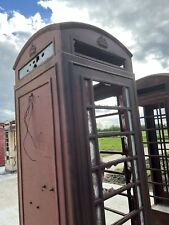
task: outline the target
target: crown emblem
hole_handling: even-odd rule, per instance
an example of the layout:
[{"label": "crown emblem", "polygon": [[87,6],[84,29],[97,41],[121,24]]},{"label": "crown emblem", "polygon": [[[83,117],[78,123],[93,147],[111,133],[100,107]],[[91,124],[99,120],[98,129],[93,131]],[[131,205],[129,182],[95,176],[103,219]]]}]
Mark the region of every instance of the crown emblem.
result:
[{"label": "crown emblem", "polygon": [[97,39],[97,43],[100,47],[107,48],[108,48],[108,44],[106,39],[102,36],[101,36]]},{"label": "crown emblem", "polygon": [[31,57],[36,54],[36,46],[32,44],[32,45],[29,51],[29,57]]}]

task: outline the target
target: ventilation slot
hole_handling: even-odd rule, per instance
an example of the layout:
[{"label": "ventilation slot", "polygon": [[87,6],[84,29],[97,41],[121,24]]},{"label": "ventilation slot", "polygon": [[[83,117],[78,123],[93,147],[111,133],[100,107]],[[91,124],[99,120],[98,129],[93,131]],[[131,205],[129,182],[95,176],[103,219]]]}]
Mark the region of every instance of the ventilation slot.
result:
[{"label": "ventilation slot", "polygon": [[122,58],[118,56],[113,54],[100,49],[93,46],[87,44],[83,42],[75,40],[74,45],[74,50],[75,52],[83,55],[89,57],[111,64],[115,65],[122,68],[125,68],[125,59]]},{"label": "ventilation slot", "polygon": [[166,90],[165,89],[165,84],[159,84],[161,85],[157,85],[152,87],[140,89],[137,91],[138,95],[143,95],[152,93],[162,91]]}]

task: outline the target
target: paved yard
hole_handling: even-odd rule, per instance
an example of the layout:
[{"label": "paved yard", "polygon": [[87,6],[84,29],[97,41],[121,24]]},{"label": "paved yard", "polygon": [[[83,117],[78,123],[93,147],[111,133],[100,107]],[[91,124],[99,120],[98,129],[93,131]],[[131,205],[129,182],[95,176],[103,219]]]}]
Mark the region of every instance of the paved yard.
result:
[{"label": "paved yard", "polygon": [[3,174],[4,167],[3,169],[1,166],[0,171],[0,225],[19,225],[18,212],[18,207],[17,188],[17,178],[16,174]]},{"label": "paved yard", "polygon": [[[17,189],[17,175],[15,174],[4,174],[4,168],[0,167],[0,225],[19,225],[18,212],[18,208]],[[119,196],[113,197],[115,198],[110,199],[105,202],[105,206],[110,207],[114,206],[113,208],[117,210],[119,210],[125,213],[127,213],[127,203],[126,198]],[[107,211],[106,212],[106,225],[109,225],[122,217],[119,216],[111,213]],[[105,188],[109,188],[112,186],[109,184],[104,184]],[[114,189],[118,188],[118,185],[113,185]],[[130,224],[129,220],[126,224],[125,222],[126,225]]]}]

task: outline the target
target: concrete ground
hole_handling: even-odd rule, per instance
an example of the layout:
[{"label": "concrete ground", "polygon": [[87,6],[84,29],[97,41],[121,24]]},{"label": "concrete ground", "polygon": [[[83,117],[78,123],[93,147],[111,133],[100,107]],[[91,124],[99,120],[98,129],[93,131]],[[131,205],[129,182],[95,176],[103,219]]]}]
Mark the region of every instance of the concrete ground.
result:
[{"label": "concrete ground", "polygon": [[[105,207],[111,208],[111,209],[119,211],[126,214],[129,212],[128,205],[128,201],[126,197],[121,196],[117,195],[112,198],[109,199],[104,202]],[[114,223],[123,217],[117,214],[110,212],[106,210],[105,211],[106,225],[110,225]],[[103,187],[108,189],[111,188],[112,188],[112,185],[104,182]],[[115,189],[117,189],[121,186],[113,184],[113,187]],[[123,224],[127,225],[131,225],[131,223],[132,222],[128,221]]]},{"label": "concrete ground", "polygon": [[[17,183],[17,177],[16,173],[10,174],[5,173],[5,169],[4,167],[0,167],[0,225],[19,225],[18,204]],[[128,214],[128,205],[127,198],[122,196],[116,195],[118,196],[116,196],[105,201],[105,206],[122,212],[126,214],[127,212]],[[110,225],[118,220],[122,218],[123,217],[113,213],[105,210],[106,221],[106,225]],[[168,212],[169,208],[167,207],[157,205],[152,207],[155,209],[161,211]],[[108,159],[111,160],[117,159],[120,156],[118,155],[112,158],[112,159],[105,157],[104,159],[105,163]],[[108,189],[112,187],[112,185],[104,182],[103,186]],[[118,189],[119,185],[112,184],[114,189]],[[131,225],[131,221],[127,221],[124,225]],[[112,170],[116,169],[112,166]],[[119,166],[120,168],[120,163]],[[152,204],[153,206],[153,201]]]},{"label": "concrete ground", "polygon": [[[0,167],[0,225],[19,225],[18,205],[17,186],[17,177],[16,173],[14,174],[5,174],[4,172],[4,168]],[[127,213],[127,203],[126,198],[118,196],[117,196],[105,201],[105,206],[112,208],[113,205],[113,209],[119,210],[125,213]],[[105,211],[106,219],[106,225],[109,225],[121,218],[121,216],[119,216],[113,213],[113,215],[111,212]],[[106,188],[110,188],[112,186],[109,184],[104,184],[105,189]],[[113,185],[114,189],[118,188],[118,185]],[[130,222],[127,222],[126,225],[130,225]]]},{"label": "concrete ground", "polygon": [[5,174],[4,171],[4,167],[0,167],[0,225],[19,225],[18,205],[17,186],[17,177],[16,173],[14,174]]}]

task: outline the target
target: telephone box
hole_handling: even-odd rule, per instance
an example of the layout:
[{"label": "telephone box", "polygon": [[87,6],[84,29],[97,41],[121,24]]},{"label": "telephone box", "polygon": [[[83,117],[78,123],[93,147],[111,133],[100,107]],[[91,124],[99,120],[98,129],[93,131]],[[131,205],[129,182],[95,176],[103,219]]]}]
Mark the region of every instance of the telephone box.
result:
[{"label": "telephone box", "polygon": [[[61,23],[47,26],[39,31],[30,38],[21,51],[14,66],[16,77],[15,95],[16,99],[18,164],[20,219],[21,225],[104,225],[115,224],[150,225],[148,190],[145,171],[144,157],[140,139],[138,110],[136,105],[135,82],[132,70],[131,53],[115,38],[108,33],[96,27],[80,23]],[[124,179],[124,184],[116,185],[112,182],[105,187],[103,173],[121,175]],[[105,143],[110,145],[105,148]]]},{"label": "telephone box", "polygon": [[4,123],[0,123],[0,167],[5,165],[5,150],[4,147],[5,149],[4,142]]},{"label": "telephone box", "polygon": [[9,121],[4,123],[4,127],[5,145],[5,171],[8,172],[15,172],[17,169],[17,157],[16,140],[16,130],[15,121],[13,120],[14,121]]},{"label": "telephone box", "polygon": [[165,73],[161,74],[156,74],[144,77],[136,81],[137,87],[138,100],[140,108],[140,119],[142,131],[142,141],[144,148],[144,152],[146,163],[146,167],[148,179],[149,189],[149,194],[151,201],[152,211],[155,216],[155,221],[159,224],[167,225],[169,220],[169,159],[169,73]]}]

